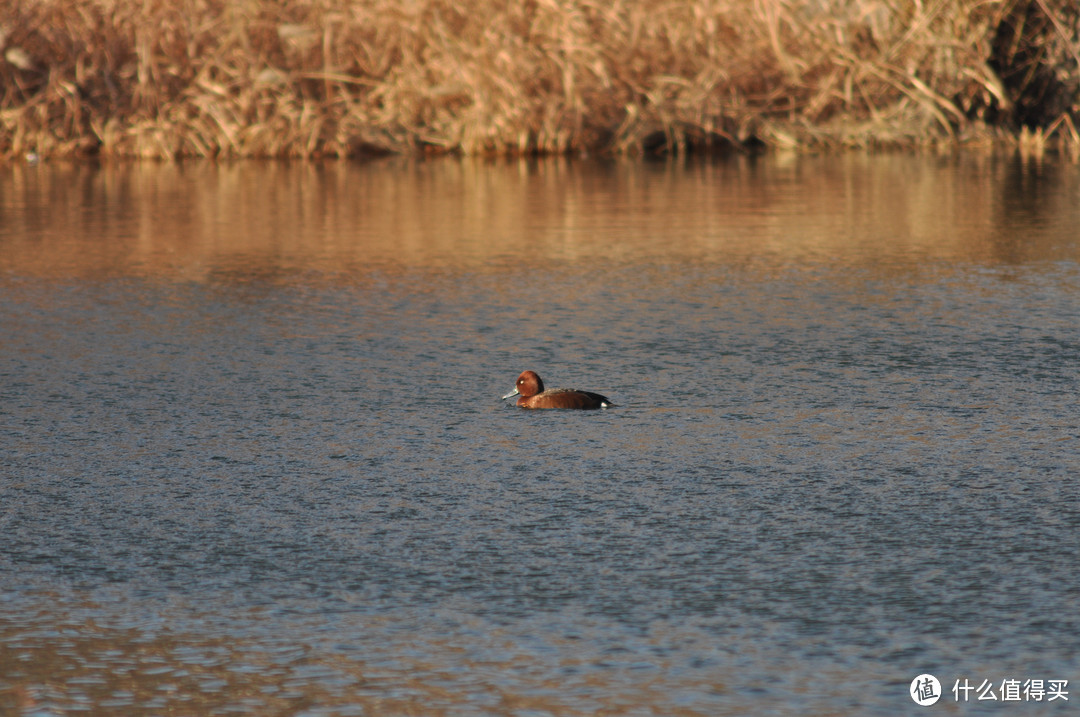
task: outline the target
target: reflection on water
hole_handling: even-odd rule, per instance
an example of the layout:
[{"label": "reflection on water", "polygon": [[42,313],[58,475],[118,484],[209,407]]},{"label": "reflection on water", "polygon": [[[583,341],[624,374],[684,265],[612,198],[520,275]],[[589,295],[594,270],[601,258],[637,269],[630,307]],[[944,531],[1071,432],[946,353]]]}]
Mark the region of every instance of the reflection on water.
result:
[{"label": "reflection on water", "polygon": [[153,276],[185,280],[302,278],[308,272],[351,277],[375,272],[428,271],[504,271],[509,267],[591,264],[594,271],[615,265],[698,261],[738,266],[751,263],[766,271],[812,263],[847,266],[908,267],[930,261],[996,265],[1072,258],[1071,228],[1077,226],[1077,170],[1071,165],[1030,165],[993,157],[925,158],[848,156],[828,159],[752,160],[693,164],[581,163],[558,159],[492,164],[474,162],[188,165],[14,166],[0,176],[0,236],[4,241],[0,270],[18,275],[94,277]]},{"label": "reflection on water", "polygon": [[[546,635],[542,651],[531,646],[533,635],[457,617],[450,626],[461,636],[447,637],[409,631],[406,641],[385,642],[385,634],[403,633],[403,628],[369,616],[362,624],[347,617],[334,619],[333,624],[297,623],[256,614],[248,619],[289,625],[285,635],[262,632],[256,639],[242,637],[245,619],[229,624],[227,637],[207,633],[205,624],[192,632],[176,628],[177,613],[137,628],[100,625],[79,615],[101,615],[102,605],[86,604],[73,614],[52,611],[39,617],[47,626],[29,630],[23,627],[17,639],[2,631],[7,648],[20,655],[17,663],[8,663],[7,679],[15,684],[6,706],[35,714],[86,708],[117,713],[159,714],[177,711],[195,715],[221,712],[290,714],[315,708],[334,714],[530,714],[635,713],[644,705],[667,714],[739,714],[768,698],[697,670],[680,669],[680,659],[655,639],[638,639],[600,652],[582,648],[582,640],[592,639],[587,620],[578,621],[573,636]],[[812,693],[807,675],[777,675],[777,683],[791,683],[794,692]],[[701,639],[690,629],[659,637],[697,647]]]},{"label": "reflection on water", "polygon": [[[0,712],[360,714],[890,714],[913,708],[906,687],[915,674],[935,672],[948,693],[955,679],[1068,679],[1080,686],[1080,581],[1069,569],[1080,547],[1078,367],[1080,363],[1080,185],[1075,167],[991,158],[844,157],[689,163],[466,162],[8,167],[0,182]],[[554,384],[588,386],[621,406],[606,412],[525,412],[497,400],[525,367]]]}]

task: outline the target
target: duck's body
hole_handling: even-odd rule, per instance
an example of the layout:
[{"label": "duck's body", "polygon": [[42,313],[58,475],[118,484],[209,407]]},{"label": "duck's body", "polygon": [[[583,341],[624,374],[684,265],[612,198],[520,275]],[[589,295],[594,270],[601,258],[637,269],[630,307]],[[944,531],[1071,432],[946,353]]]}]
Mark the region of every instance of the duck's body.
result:
[{"label": "duck's body", "polygon": [[615,405],[608,399],[597,393],[572,389],[558,388],[545,390],[542,379],[534,371],[525,371],[517,379],[515,389],[502,398],[507,399],[519,394],[516,406],[533,409],[544,408],[582,409],[587,410],[605,408]]}]

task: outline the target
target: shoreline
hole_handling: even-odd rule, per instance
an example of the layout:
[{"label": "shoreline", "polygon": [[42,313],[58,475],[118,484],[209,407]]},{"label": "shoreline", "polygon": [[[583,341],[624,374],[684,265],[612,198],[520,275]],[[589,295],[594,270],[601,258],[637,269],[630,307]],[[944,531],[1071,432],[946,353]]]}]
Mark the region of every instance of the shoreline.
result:
[{"label": "shoreline", "polygon": [[652,0],[612,6],[589,0],[505,6],[491,0],[381,1],[360,6],[305,2],[284,7],[219,0],[89,0],[43,0],[14,8],[0,31],[0,162],[27,158],[355,158],[390,154],[496,156],[568,155],[619,156],[775,151],[803,152],[1000,146],[1038,155],[1053,151],[1080,160],[1080,10],[1065,0],[891,4],[768,0],[730,5],[705,1]]}]

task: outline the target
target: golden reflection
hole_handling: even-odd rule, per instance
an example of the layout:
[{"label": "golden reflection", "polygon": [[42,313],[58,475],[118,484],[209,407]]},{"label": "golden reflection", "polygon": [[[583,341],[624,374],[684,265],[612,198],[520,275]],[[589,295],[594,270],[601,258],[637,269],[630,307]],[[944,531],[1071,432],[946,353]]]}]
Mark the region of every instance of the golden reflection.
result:
[{"label": "golden reflection", "polygon": [[290,280],[314,274],[323,278],[406,272],[511,272],[576,266],[581,271],[640,264],[703,263],[772,270],[805,264],[899,270],[940,263],[992,265],[1077,258],[1074,226],[1080,225],[1080,181],[1074,164],[1027,163],[991,156],[930,157],[846,155],[837,157],[763,157],[693,162],[575,161],[559,158],[506,161],[461,160],[304,163],[63,164],[15,165],[0,171],[0,273],[12,276],[92,278],[140,276],[180,281]]},{"label": "golden reflection", "polygon": [[[515,638],[494,627],[465,644],[460,636],[443,638],[402,630],[387,617],[368,616],[369,629],[349,633],[380,635],[380,650],[343,651],[306,639],[290,640],[287,626],[264,614],[248,616],[276,638],[253,641],[239,636],[192,633],[162,624],[146,630],[135,627],[105,627],[89,619],[82,622],[61,610],[40,612],[37,618],[49,627],[39,630],[0,621],[0,714],[31,714],[88,710],[94,714],[293,714],[315,706],[334,714],[397,715],[441,715],[486,705],[493,714],[516,714],[525,709],[552,715],[635,714],[646,708],[662,714],[694,716],[744,713],[750,704],[729,690],[726,670],[685,670],[667,657],[653,656],[644,670],[640,658],[631,667],[617,665],[618,659],[582,658],[580,645],[552,637],[548,646],[564,654],[555,666],[518,648]],[[727,706],[689,706],[678,703],[679,694],[724,694]],[[86,607],[100,614],[102,606],[87,602]]]},{"label": "golden reflection", "polygon": [[[547,635],[540,656],[521,648],[519,636],[469,617],[470,636],[433,634],[403,628],[402,618],[375,615],[334,618],[366,623],[335,631],[323,644],[309,625],[294,629],[279,617],[255,611],[229,624],[262,630],[257,640],[210,628],[191,633],[181,626],[192,623],[186,611],[152,616],[147,627],[104,625],[53,605],[22,624],[0,619],[0,714],[69,713],[144,715],[222,713],[288,715],[314,708],[329,714],[400,715],[443,715],[475,711],[480,704],[485,713],[513,715],[528,710],[556,716],[659,714],[688,717],[746,714],[767,709],[795,695],[813,698],[820,684],[888,684],[896,675],[871,664],[857,672],[824,669],[801,675],[786,654],[767,652],[756,638],[730,634],[727,644],[740,643],[739,654],[760,664],[773,664],[781,689],[769,694],[777,685],[749,685],[738,667],[720,661],[709,667],[690,667],[666,653],[665,644],[700,645],[701,635],[692,628],[655,624],[649,629],[656,648],[622,663],[618,654],[584,648],[580,640]],[[341,635],[366,635],[377,648],[341,647]],[[78,608],[110,620],[110,607],[88,600]],[[688,705],[686,695],[711,695]]]}]

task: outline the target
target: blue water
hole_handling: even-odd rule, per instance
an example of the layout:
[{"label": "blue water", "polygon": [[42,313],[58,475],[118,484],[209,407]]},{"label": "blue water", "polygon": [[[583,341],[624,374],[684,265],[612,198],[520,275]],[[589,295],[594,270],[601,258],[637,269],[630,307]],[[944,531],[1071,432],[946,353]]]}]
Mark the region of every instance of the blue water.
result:
[{"label": "blue water", "polygon": [[[10,200],[0,242],[0,711],[32,715],[75,711],[331,714],[562,714],[916,713],[907,685],[919,673],[937,674],[953,709],[979,712],[987,703],[955,701],[955,680],[1045,679],[1080,685],[1080,488],[1080,266],[1075,224],[1079,194],[1073,174],[884,159],[875,161],[806,160],[795,172],[773,165],[565,169],[572,187],[548,191],[551,170],[474,166],[467,182],[394,166],[318,176],[343,195],[371,172],[424,175],[424,191],[477,193],[490,183],[525,199],[520,233],[454,214],[409,225],[399,247],[370,239],[391,229],[380,223],[356,235],[320,228],[318,241],[226,237],[267,228],[219,218],[210,250],[165,237],[136,252],[127,230],[161,211],[130,200],[74,238]],[[599,412],[523,411],[499,399],[527,367],[549,384],[600,391],[619,407]],[[1008,217],[947,216],[956,226],[896,222],[984,198],[989,176],[1013,193],[1017,179],[1040,202],[1018,240]],[[899,205],[863,195],[896,171],[923,190]],[[661,209],[619,189],[632,179],[668,198]],[[1069,710],[1073,699],[1015,706],[1026,713]],[[284,237],[309,227],[290,214],[271,218]],[[701,202],[737,191],[761,203]],[[90,172],[81,180],[104,194],[111,186]],[[594,212],[566,211],[567,192]],[[816,183],[836,174],[828,203]],[[258,196],[261,174],[242,174]],[[308,181],[283,171],[283,186]]]}]

